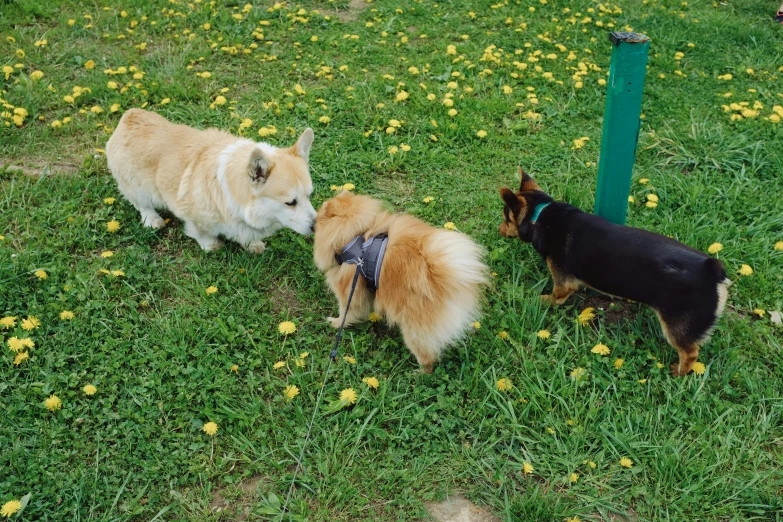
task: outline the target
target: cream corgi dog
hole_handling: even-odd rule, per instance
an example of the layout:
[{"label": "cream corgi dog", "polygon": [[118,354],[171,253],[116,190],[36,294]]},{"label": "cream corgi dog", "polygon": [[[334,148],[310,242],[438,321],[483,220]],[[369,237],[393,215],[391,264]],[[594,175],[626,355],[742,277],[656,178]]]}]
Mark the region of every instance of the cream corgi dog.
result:
[{"label": "cream corgi dog", "polygon": [[201,130],[171,123],[160,115],[139,109],[131,109],[124,114],[106,146],[108,166],[121,192],[141,214],[143,225],[162,229],[164,221],[155,209],[167,209],[184,222],[186,235],[196,240],[203,250],[215,250],[222,246],[219,236],[235,241],[252,253],[261,253],[266,246],[262,240],[285,226],[303,235],[313,232],[316,213],[309,199],[313,189],[308,166],[309,154],[314,137],[312,129],[306,129],[292,147],[282,148],[237,137],[216,129]]}]

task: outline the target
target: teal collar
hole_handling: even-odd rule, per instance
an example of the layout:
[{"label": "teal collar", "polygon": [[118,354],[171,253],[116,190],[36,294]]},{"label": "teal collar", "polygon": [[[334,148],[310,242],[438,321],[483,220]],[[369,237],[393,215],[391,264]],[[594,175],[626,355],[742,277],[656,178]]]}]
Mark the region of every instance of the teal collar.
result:
[{"label": "teal collar", "polygon": [[539,218],[542,211],[552,203],[550,202],[545,202],[547,203],[542,203],[537,205],[534,209],[533,214],[530,221],[533,224],[535,224]]}]

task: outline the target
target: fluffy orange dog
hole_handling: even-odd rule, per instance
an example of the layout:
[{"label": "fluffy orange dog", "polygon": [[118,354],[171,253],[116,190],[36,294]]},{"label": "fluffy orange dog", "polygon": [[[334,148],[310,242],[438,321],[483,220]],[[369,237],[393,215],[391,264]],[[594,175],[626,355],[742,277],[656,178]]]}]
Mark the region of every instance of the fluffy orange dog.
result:
[{"label": "fluffy orange dog", "polygon": [[486,265],[482,262],[483,250],[463,233],[435,228],[412,216],[384,212],[381,201],[346,191],[324,203],[317,214],[314,250],[315,264],[325,273],[328,284],[338,298],[340,316],[328,319],[335,329],[341,324],[356,267],[352,264],[338,264],[336,257],[357,236],[367,239],[380,234],[388,234],[388,239],[374,293],[368,288],[365,280],[360,276],[345,325],[366,321],[371,310],[383,315],[390,324],[399,326],[406,344],[426,373],[431,373],[432,367],[446,346],[460,338],[479,314],[482,290],[488,281]]}]

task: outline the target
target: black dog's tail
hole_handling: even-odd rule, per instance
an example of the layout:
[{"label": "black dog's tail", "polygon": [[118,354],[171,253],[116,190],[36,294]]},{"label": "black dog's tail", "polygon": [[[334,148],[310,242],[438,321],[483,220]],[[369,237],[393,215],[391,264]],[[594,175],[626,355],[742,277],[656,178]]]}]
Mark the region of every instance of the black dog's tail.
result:
[{"label": "black dog's tail", "polygon": [[720,260],[713,258],[709,258],[704,261],[703,268],[709,279],[716,283],[720,283],[726,280],[726,272],[723,265]]}]

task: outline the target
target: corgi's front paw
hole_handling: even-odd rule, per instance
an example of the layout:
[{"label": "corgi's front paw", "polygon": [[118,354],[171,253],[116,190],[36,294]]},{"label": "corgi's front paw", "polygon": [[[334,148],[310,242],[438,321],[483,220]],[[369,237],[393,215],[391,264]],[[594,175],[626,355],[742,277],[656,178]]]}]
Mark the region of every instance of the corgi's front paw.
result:
[{"label": "corgi's front paw", "polygon": [[327,317],[327,321],[331,327],[337,329],[341,326],[342,322],[341,318],[337,317],[338,318],[331,317]]},{"label": "corgi's front paw", "polygon": [[214,251],[219,249],[223,246],[223,242],[215,238],[213,239],[202,239],[198,241],[201,248],[205,251]]},{"label": "corgi's front paw", "polygon": [[254,254],[261,254],[265,250],[266,246],[263,241],[256,241],[249,243],[246,247],[247,252]]}]

